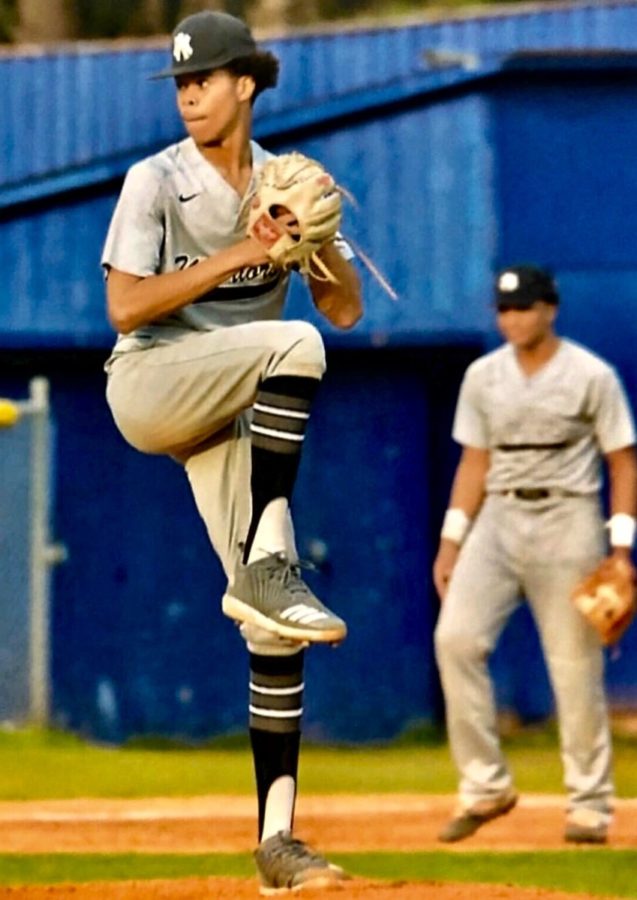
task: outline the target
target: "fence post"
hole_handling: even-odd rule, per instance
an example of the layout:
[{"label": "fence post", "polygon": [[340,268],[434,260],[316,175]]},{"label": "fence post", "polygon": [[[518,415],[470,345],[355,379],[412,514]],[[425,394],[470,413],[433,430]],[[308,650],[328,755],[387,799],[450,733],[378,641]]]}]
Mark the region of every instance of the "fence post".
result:
[{"label": "fence post", "polygon": [[30,605],[30,626],[29,645],[30,657],[29,676],[30,718],[33,723],[43,726],[48,722],[50,705],[49,666],[50,653],[49,626],[49,578],[47,556],[50,497],[49,470],[50,463],[49,384],[45,378],[37,377],[30,381],[30,400],[32,423],[32,435],[30,469],[31,498]]},{"label": "fence post", "polygon": [[48,725],[50,715],[50,567],[67,559],[64,545],[50,543],[51,481],[51,429],[48,379],[40,376],[30,379],[28,400],[18,401],[2,400],[1,425],[12,426],[23,416],[30,416],[31,428],[29,471],[29,608],[28,663],[29,721],[40,726]]}]

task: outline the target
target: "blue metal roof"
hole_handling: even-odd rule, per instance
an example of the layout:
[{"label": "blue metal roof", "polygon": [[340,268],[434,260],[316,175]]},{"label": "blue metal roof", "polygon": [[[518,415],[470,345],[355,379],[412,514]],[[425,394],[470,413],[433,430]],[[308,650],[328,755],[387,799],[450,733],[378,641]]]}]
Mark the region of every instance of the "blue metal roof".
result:
[{"label": "blue metal roof", "polygon": [[[35,52],[5,51],[0,56],[0,77],[6,88],[0,97],[0,205],[6,206],[120,176],[133,161],[182,134],[171,83],[149,81],[147,76],[164,66],[167,49],[149,42],[136,44],[83,43]],[[531,11],[494,10],[484,14],[347,30],[298,34],[262,42],[282,58],[280,85],[260,98],[256,113],[257,133],[273,133],[275,128],[312,119],[312,107],[336,103],[341,97],[344,112],[355,111],[357,103],[366,104],[371,89],[385,89],[389,98],[429,72],[432,78],[441,77],[436,68],[451,55],[463,54],[465,67],[488,67],[495,58],[521,49],[592,48],[637,49],[637,2],[601,2],[539,4]]]},{"label": "blue metal roof", "polygon": [[[298,91],[290,97],[277,90],[260,98],[254,133],[269,148],[280,151],[295,148],[321,159],[357,200],[360,209],[345,206],[344,231],[372,257],[402,298],[394,305],[367,271],[362,272],[367,302],[365,322],[344,336],[337,335],[311,310],[305,291],[294,290],[290,310],[315,320],[331,342],[375,344],[460,340],[485,333],[491,318],[482,298],[501,239],[495,161],[502,138],[495,130],[491,88],[500,84],[585,73],[635,81],[637,53],[589,47],[549,53],[543,47],[480,55],[464,53],[472,27],[480,33],[481,47],[495,45],[494,29],[501,43],[511,45],[523,19],[539,30],[538,18],[498,17],[333,35],[303,36],[279,42],[285,71],[296,73]],[[0,59],[17,78],[17,91],[5,91],[0,99],[0,152],[5,158],[0,187],[0,234],[6,259],[0,291],[0,341],[6,346],[109,346],[114,335],[106,320],[99,262],[101,248],[123,174],[132,162],[182,135],[170,84],[164,84],[166,103],[157,103],[157,85],[145,76],[160,67],[165,51],[79,50],[74,53]],[[447,52],[423,58],[423,34],[441,41],[444,28],[459,28],[465,37]],[[563,11],[580,22],[579,35],[608,37],[608,29],[592,28],[592,6],[581,4]],[[637,4],[608,4],[625,12],[637,13]],[[382,47],[382,63],[375,71],[370,59]],[[329,62],[329,48],[334,52],[330,73],[314,78]],[[315,99],[303,101],[304,91],[312,91]],[[351,62],[366,57],[362,70]]]},{"label": "blue metal roof", "polygon": [[[584,53],[552,55],[517,53],[470,70],[457,67],[423,72],[385,86],[344,94],[298,111],[282,111],[257,124],[257,133],[268,147],[281,151],[294,148],[320,159],[357,201],[357,208],[346,204],[343,231],[373,259],[401,296],[394,304],[366,269],[361,269],[367,303],[364,321],[347,335],[333,332],[313,309],[300,285],[294,288],[288,313],[313,320],[333,343],[380,345],[475,339],[490,328],[490,315],[483,296],[498,249],[503,210],[499,210],[494,164],[504,137],[495,135],[492,89],[499,84],[530,83],[548,76],[597,72],[602,77],[637,79],[637,54]],[[8,252],[0,292],[0,334],[5,345],[109,346],[114,336],[105,315],[99,256],[119,185],[106,183],[103,188],[65,195],[62,203],[50,204],[45,196],[36,207],[6,208],[0,218],[0,238]],[[536,91],[536,102],[542,104],[542,95]]]}]

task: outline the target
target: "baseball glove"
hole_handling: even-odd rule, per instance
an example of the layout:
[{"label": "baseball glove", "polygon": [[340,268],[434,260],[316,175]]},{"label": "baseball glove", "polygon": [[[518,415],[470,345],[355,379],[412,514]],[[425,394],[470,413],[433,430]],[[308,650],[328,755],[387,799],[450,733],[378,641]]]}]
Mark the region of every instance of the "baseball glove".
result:
[{"label": "baseball glove", "polygon": [[293,152],[268,160],[257,175],[255,191],[248,212],[247,233],[261,244],[274,264],[283,269],[297,268],[303,274],[335,283],[336,279],[316,253],[325,244],[334,239],[341,221],[341,194],[332,177],[320,163],[297,152]]},{"label": "baseball glove", "polygon": [[634,617],[636,610],[635,587],[632,568],[627,561],[615,556],[610,556],[602,561],[593,571],[576,586],[572,594],[572,600],[576,607],[599,634],[601,640],[604,645],[611,645],[619,641]]}]

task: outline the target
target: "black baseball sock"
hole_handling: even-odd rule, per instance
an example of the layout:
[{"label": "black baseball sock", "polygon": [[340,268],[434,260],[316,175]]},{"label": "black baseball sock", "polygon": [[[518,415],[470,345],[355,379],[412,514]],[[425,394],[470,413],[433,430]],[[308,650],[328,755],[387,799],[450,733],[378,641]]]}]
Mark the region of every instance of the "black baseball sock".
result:
[{"label": "black baseball sock", "polygon": [[297,475],[301,452],[311,405],[319,384],[319,379],[294,376],[274,376],[262,382],[253,407],[253,420],[251,426],[251,482],[252,516],[245,543],[243,561],[247,562],[261,516],[267,505],[273,500],[282,497],[290,501]]},{"label": "black baseball sock", "polygon": [[[300,728],[302,712],[304,651],[290,656],[265,656],[250,653],[250,707],[249,722],[258,800],[258,837],[261,841],[266,823],[270,832],[292,829],[300,743]],[[270,789],[278,783],[280,791]]]}]

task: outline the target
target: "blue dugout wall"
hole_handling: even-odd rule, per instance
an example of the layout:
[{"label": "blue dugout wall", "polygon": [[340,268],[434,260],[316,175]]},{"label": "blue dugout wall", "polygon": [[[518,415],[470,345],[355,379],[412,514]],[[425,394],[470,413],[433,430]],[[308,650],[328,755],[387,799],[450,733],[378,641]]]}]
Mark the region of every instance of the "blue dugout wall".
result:
[{"label": "blue dugout wall", "polygon": [[[555,267],[564,293],[563,328],[615,362],[635,398],[633,275],[637,254],[623,235],[631,236],[636,62],[632,55],[515,55],[516,48],[625,47],[637,3],[558,4],[525,16],[496,14],[471,20],[281,40],[275,47],[293,78],[267,101],[258,114],[255,132],[271,150],[295,148],[321,158],[358,201],[346,209],[344,228],[374,258],[402,296],[395,305],[363,269],[367,314],[355,331],[343,337],[318,321],[300,284],[295,285],[288,314],[309,317],[324,330],[330,366],[309,432],[295,502],[300,550],[320,564],[313,586],[350,620],[351,636],[339,651],[318,649],[308,654],[307,733],[312,737],[358,741],[392,737],[419,719],[440,719],[442,708],[430,641],[437,605],[428,573],[457,453],[448,436],[458,384],[467,363],[495,341],[487,301],[492,270],[511,259],[533,259]],[[0,287],[0,394],[22,393],[30,374],[49,375],[57,424],[56,537],[67,545],[70,558],[55,572],[52,629],[53,716],[57,723],[100,739],[118,741],[131,734],[158,733],[197,739],[244,728],[247,676],[242,641],[218,608],[224,582],[193,506],[184,476],[171,461],[142,456],[126,446],[113,427],[104,401],[102,364],[112,337],[105,318],[98,262],[104,234],[127,162],[180,135],[169,96],[159,104],[144,77],[163,63],[164,52],[148,49],[107,52],[81,47],[71,54],[0,60],[22,84],[22,101],[3,95],[16,116],[32,92],[39,97],[34,129],[50,127],[49,142],[4,125],[0,223],[6,275]],[[535,637],[521,611],[494,658],[500,701],[529,719],[549,714],[552,703]],[[630,632],[621,658],[609,664],[609,687],[614,703],[637,703],[636,632]],[[473,53],[461,66],[423,65],[423,53],[432,47]],[[67,90],[79,69],[88,73],[77,92]],[[367,54],[384,65],[353,66]],[[54,104],[39,96],[44,84],[53,92]],[[132,85],[119,93],[107,85]]]}]

